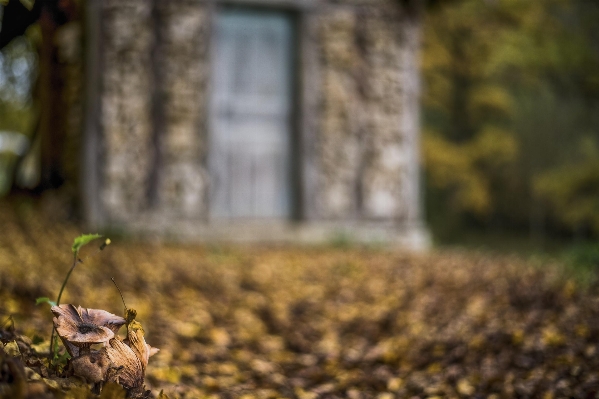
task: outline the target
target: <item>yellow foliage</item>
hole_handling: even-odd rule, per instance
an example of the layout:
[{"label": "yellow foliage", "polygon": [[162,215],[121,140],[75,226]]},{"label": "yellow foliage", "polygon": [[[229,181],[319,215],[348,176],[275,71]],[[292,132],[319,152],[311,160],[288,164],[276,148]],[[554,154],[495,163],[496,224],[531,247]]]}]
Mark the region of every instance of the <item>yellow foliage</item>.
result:
[{"label": "yellow foliage", "polygon": [[[123,387],[115,383],[106,383],[103,388],[99,399],[125,399],[127,393]],[[163,399],[164,399],[164,396],[159,396]]]},{"label": "yellow foliage", "polygon": [[[511,115],[513,108],[513,99],[511,94],[506,88],[495,85],[488,84],[486,85],[482,85],[474,89],[471,95],[470,104],[471,110],[473,115],[480,115],[486,112],[490,112],[501,115]],[[480,118],[484,123],[484,118]]]},{"label": "yellow foliage", "polygon": [[[599,196],[590,185],[598,186],[597,162],[588,161],[585,165],[553,167],[565,162],[560,155],[570,151],[581,131],[596,131],[596,121],[587,115],[596,114],[599,73],[597,53],[593,38],[599,8],[592,3],[568,0],[534,1],[508,0],[489,1],[475,0],[461,0],[453,2],[442,2],[425,14],[422,58],[424,122],[425,128],[437,132],[438,137],[424,137],[424,149],[430,188],[444,190],[454,213],[499,216],[513,225],[523,225],[546,216],[537,202],[538,197],[545,198],[551,207],[553,219],[572,229],[599,232]],[[529,195],[532,190],[538,195],[533,198]]]},{"label": "yellow foliage", "polygon": [[13,340],[3,345],[3,350],[8,356],[15,357],[20,357],[21,355],[19,348],[16,342],[16,341]]},{"label": "yellow foliage", "polygon": [[512,333],[512,343],[515,345],[519,345],[523,343],[525,335],[524,331],[520,329],[517,330]]},{"label": "yellow foliage", "polygon": [[482,129],[480,133],[476,136],[469,146],[470,155],[474,161],[496,168],[503,166],[515,161],[518,151],[518,143],[511,133],[495,127],[489,126]]},{"label": "yellow foliage", "polygon": [[547,346],[559,346],[565,344],[566,340],[563,334],[562,334],[554,327],[548,327],[542,331],[542,343]]},{"label": "yellow foliage", "polygon": [[535,179],[534,188],[537,194],[548,202],[555,216],[565,225],[572,229],[587,226],[599,234],[599,144],[595,141],[588,139],[581,142],[580,158],[578,162],[559,167],[544,173]]},{"label": "yellow foliage", "polygon": [[462,379],[458,381],[457,385],[457,389],[460,394],[467,396],[471,396],[475,391],[475,389],[473,385],[466,379]]},{"label": "yellow foliage", "polygon": [[425,133],[423,142],[425,166],[428,174],[429,182],[432,186],[449,192],[452,206],[458,210],[464,210],[480,215],[488,214],[492,208],[490,181],[495,171],[515,160],[517,153],[517,143],[511,134],[500,129],[487,127],[471,141],[461,144],[455,144],[430,131]]},{"label": "yellow foliage", "polygon": [[400,378],[392,378],[388,380],[387,385],[387,389],[390,391],[397,391],[403,387],[404,383],[404,381]]},{"label": "yellow foliage", "polygon": [[468,210],[478,214],[483,214],[488,211],[490,203],[489,193],[483,177],[475,169],[467,147],[453,144],[436,135],[425,135],[423,142],[425,164],[429,179],[429,184],[440,189],[449,190],[451,194],[451,202],[454,208],[461,210]]},{"label": "yellow foliage", "polygon": [[156,368],[152,369],[150,376],[158,380],[175,384],[179,382],[181,378],[181,372],[178,368],[166,367]]}]

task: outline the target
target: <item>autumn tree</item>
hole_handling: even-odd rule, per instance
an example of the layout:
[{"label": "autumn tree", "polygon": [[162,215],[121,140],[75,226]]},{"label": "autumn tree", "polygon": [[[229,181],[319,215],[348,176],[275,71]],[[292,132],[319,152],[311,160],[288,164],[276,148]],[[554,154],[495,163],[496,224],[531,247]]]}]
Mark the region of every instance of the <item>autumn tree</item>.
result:
[{"label": "autumn tree", "polygon": [[[567,166],[577,161],[580,143],[596,140],[598,134],[596,117],[599,104],[599,49],[596,44],[599,30],[594,22],[599,18],[599,6],[591,2],[568,0],[556,0],[537,2],[463,0],[442,5],[428,12],[425,19],[423,60],[422,64],[425,87],[423,102],[425,119],[424,134],[424,148],[429,196],[429,210],[433,224],[448,224],[454,227],[464,226],[464,222],[495,228],[504,226],[543,232],[550,226],[556,231],[569,226],[564,215],[571,211],[563,204],[576,204],[575,200],[557,203],[546,198],[556,188],[549,189],[545,183],[556,169],[562,174],[575,169]],[[571,195],[577,196],[580,190],[571,189]]]}]

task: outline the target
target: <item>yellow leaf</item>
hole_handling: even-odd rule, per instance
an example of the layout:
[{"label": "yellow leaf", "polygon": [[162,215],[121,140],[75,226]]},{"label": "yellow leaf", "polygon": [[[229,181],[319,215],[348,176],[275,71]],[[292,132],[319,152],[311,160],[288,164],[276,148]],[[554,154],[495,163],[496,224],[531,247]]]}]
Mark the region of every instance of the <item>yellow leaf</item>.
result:
[{"label": "yellow leaf", "polygon": [[470,396],[475,393],[475,389],[473,385],[466,379],[462,379],[458,381],[457,385],[457,389],[459,393],[463,395]]},{"label": "yellow leaf", "polygon": [[392,378],[388,380],[387,385],[387,389],[390,391],[397,391],[403,387],[404,383],[403,379],[399,378]]},{"label": "yellow leaf", "polygon": [[6,354],[12,357],[20,357],[21,355],[17,342],[13,340],[4,345],[3,349]]}]

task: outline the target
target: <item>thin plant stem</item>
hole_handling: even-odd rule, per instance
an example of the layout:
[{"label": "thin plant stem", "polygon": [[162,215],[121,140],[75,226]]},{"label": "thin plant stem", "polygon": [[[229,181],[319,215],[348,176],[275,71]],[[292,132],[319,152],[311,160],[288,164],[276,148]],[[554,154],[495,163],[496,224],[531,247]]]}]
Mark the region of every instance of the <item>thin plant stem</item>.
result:
[{"label": "thin plant stem", "polygon": [[[64,280],[59,292],[56,303],[56,306],[59,306],[63,291],[73,271],[77,264],[81,262],[78,258],[78,253],[75,253],[73,259],[73,263]],[[53,326],[50,343],[50,348],[52,355],[52,360],[56,359],[56,353],[54,344],[55,336],[55,327]]]},{"label": "thin plant stem", "polygon": [[57,307],[60,303],[61,297],[67,282],[70,276],[77,264],[82,262],[78,259],[78,253],[75,253],[74,256],[73,263],[64,280],[59,292],[56,303]]},{"label": "thin plant stem", "polygon": [[[78,263],[83,263],[83,261],[78,258],[78,251],[74,253],[73,259],[73,263],[64,280],[60,289],[55,306],[59,306],[62,295],[70,276]],[[54,344],[56,328],[53,326],[50,343],[50,351],[52,355],[52,362],[57,356]],[[96,255],[100,252],[109,244],[110,244],[110,240],[105,240],[103,244],[99,247],[97,251],[85,258],[86,260]]]}]

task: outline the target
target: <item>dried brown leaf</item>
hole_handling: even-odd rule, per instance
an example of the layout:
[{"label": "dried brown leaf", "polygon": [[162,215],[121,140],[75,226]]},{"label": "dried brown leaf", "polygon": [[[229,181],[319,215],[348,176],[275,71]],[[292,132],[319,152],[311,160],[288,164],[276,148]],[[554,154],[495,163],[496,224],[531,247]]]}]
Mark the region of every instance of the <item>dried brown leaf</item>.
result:
[{"label": "dried brown leaf", "polygon": [[108,346],[104,348],[110,360],[115,368],[120,369],[116,374],[108,379],[108,382],[116,382],[129,389],[143,386],[144,380],[144,369],[140,360],[133,350],[117,337],[110,340]]}]

